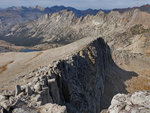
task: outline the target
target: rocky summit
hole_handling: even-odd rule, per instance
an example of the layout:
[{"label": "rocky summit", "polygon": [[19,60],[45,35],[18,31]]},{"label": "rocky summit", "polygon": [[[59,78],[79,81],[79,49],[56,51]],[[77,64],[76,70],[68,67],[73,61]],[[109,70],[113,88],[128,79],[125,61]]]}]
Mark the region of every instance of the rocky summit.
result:
[{"label": "rocky summit", "polygon": [[[0,113],[149,113],[150,111],[150,72],[150,22],[149,5],[145,6],[125,9],[115,9],[111,11],[91,10],[80,11],[69,7],[60,7],[56,6],[51,8],[32,7],[28,8],[24,7],[14,7],[3,10],[0,10]],[[14,14],[18,17],[15,21],[13,15]],[[29,52],[24,50],[32,50]]]},{"label": "rocky summit", "polygon": [[[86,39],[82,40],[82,44],[81,48],[71,53],[70,55],[66,56],[62,59],[55,61],[51,63],[47,61],[47,66],[43,66],[34,70],[34,71],[27,73],[24,76],[20,75],[14,82],[16,81],[23,85],[16,85],[10,91],[3,90],[0,97],[1,100],[0,103],[2,113],[6,112],[18,113],[22,113],[26,112],[27,113],[31,112],[36,113],[40,112],[45,113],[85,113],[100,113],[101,110],[108,105],[112,98],[114,94],[121,92],[127,92],[122,81],[126,80],[133,76],[137,76],[132,72],[128,72],[124,71],[117,66],[112,59],[111,52],[109,47],[102,38],[97,38],[88,42],[84,42],[84,40],[88,41],[87,37]],[[9,84],[1,87],[1,89],[10,88]],[[118,85],[112,83],[116,81]],[[124,78],[124,75],[129,76]],[[114,77],[116,80],[112,81]],[[11,78],[11,84],[13,83]],[[111,106],[110,108],[107,110],[111,110]],[[119,76],[119,74],[123,74]]]},{"label": "rocky summit", "polygon": [[[106,69],[112,64],[113,66],[113,62],[111,58],[110,49],[101,37],[84,45],[80,51],[77,51],[62,60],[55,62],[50,65],[42,67],[39,69],[26,75],[25,77],[30,76],[31,81],[27,84],[21,86],[17,85],[15,90],[9,95],[3,95],[0,104],[3,110],[10,112],[19,113],[21,110],[25,112],[32,112],[45,111],[45,107],[49,111],[50,108],[50,113],[56,111],[56,113],[67,113],[65,112],[72,113],[78,113],[76,112],[83,113],[81,112],[92,113],[90,112],[97,113],[101,110],[100,104],[102,96],[104,92],[104,85]],[[51,111],[51,107],[54,111]],[[25,79],[20,77],[21,82],[21,79]]]},{"label": "rocky summit", "polygon": [[41,111],[45,112],[50,110],[50,112],[63,113],[69,112],[70,113],[78,113],[76,112],[83,113],[81,112],[92,113],[90,112],[96,113],[100,112],[101,108],[100,107],[101,98],[104,91],[105,72],[109,65],[113,63],[108,45],[106,45],[103,39],[99,38],[84,46],[80,51],[75,52],[70,56],[62,60],[53,63],[53,65],[42,67],[26,76],[31,76],[32,80],[33,81],[23,86],[17,85],[15,90],[13,94],[1,96],[1,103],[0,101],[1,109],[4,111],[16,113],[25,112],[36,112]]}]

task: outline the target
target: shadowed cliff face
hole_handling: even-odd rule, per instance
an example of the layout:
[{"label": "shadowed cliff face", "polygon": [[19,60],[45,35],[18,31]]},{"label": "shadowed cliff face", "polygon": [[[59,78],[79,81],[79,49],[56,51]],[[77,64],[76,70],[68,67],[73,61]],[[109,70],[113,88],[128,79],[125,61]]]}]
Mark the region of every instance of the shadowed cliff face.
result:
[{"label": "shadowed cliff face", "polygon": [[54,70],[55,73],[56,71],[56,76],[65,101],[65,103],[68,109],[67,109],[69,113],[78,113],[76,112],[83,113],[99,113],[100,111],[100,107],[101,97],[104,91],[105,71],[105,69],[112,61],[109,47],[105,44],[103,39],[100,38],[90,44],[85,48],[81,51],[77,53],[70,58],[66,60],[62,61],[59,62]]},{"label": "shadowed cliff face", "polygon": [[[75,52],[61,60],[57,60],[52,64],[42,67],[30,73],[23,76],[18,77],[16,81],[20,81],[24,80],[29,84],[25,84],[19,88],[21,86],[16,86],[16,94],[9,96],[16,99],[15,104],[18,108],[22,108],[22,109],[26,108],[30,109],[33,104],[35,109],[44,109],[44,105],[49,104],[57,104],[61,106],[66,106],[67,112],[70,113],[99,113],[102,108],[108,107],[113,96],[119,92],[126,92],[126,87],[124,82],[136,74],[129,72],[125,71],[121,69],[116,65],[112,59],[110,49],[108,45],[104,41],[101,37],[84,45],[80,50]],[[19,99],[25,99],[25,107],[19,104]],[[13,104],[13,110],[18,110],[14,106]],[[9,110],[5,105],[4,109]],[[11,108],[11,102],[8,107]],[[2,107],[4,105],[0,104]],[[64,113],[66,113],[66,109],[65,111]]]},{"label": "shadowed cliff face", "polygon": [[69,113],[75,113],[79,112],[84,113],[99,113],[101,109],[109,107],[112,97],[118,93],[127,93],[125,82],[127,80],[132,79],[130,78],[138,75],[134,72],[125,71],[117,66],[112,59],[111,54],[110,48],[109,47],[104,41],[102,38],[100,38],[91,43],[85,48],[81,51],[77,53],[70,58],[59,62],[54,69],[56,76],[59,88],[60,88],[67,106],[67,109]]}]

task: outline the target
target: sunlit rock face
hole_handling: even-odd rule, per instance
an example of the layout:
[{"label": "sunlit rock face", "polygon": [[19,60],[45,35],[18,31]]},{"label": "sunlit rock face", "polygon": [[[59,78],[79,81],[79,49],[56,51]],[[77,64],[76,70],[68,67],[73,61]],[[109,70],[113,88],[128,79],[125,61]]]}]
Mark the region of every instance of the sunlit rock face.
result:
[{"label": "sunlit rock face", "polygon": [[150,111],[150,92],[148,91],[144,91],[146,92],[138,91],[140,92],[136,92],[132,94],[118,94],[114,96],[111,102],[111,106],[108,109],[107,113],[128,113],[126,112],[134,113],[132,112],[141,113],[149,113]]}]

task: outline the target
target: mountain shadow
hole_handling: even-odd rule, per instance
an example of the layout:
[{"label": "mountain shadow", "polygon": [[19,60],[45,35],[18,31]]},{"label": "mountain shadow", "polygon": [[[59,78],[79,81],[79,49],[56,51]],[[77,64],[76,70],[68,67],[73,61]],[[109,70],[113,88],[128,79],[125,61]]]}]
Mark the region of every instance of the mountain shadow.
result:
[{"label": "mountain shadow", "polygon": [[111,103],[112,98],[117,94],[120,93],[130,93],[126,90],[127,86],[125,84],[126,81],[131,79],[131,78],[139,75],[136,72],[132,71],[127,71],[120,68],[113,60],[112,58],[112,63],[108,66],[107,67],[105,73],[106,71],[105,75],[104,90],[103,97],[102,95],[101,101],[102,99],[101,104],[101,109],[105,109],[109,107]]}]

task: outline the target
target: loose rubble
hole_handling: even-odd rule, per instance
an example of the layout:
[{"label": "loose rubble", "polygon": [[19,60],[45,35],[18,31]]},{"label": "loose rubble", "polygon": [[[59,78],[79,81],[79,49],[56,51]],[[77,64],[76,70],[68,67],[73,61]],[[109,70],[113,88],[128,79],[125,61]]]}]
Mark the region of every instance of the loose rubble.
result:
[{"label": "loose rubble", "polygon": [[137,92],[136,92],[132,94],[118,94],[113,97],[111,104],[107,112],[108,113],[150,113],[150,91],[145,91],[143,92],[141,91]]}]

